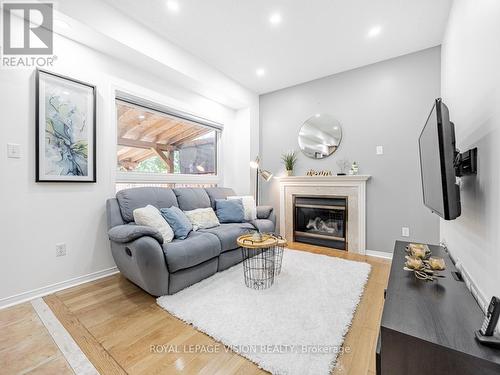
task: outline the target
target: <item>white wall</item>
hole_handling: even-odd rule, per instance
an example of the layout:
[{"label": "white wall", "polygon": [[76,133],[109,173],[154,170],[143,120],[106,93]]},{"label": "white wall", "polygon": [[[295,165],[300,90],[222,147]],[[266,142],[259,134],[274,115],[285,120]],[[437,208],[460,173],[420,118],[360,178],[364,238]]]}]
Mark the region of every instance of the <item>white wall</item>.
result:
[{"label": "white wall", "polygon": [[442,48],[442,94],[443,100],[449,108],[451,120],[455,123],[457,146],[463,150],[473,147],[478,147],[478,174],[474,177],[464,177],[461,182],[462,216],[453,221],[441,221],[441,237],[447,244],[451,252],[478,286],[480,295],[488,300],[493,295],[500,296],[500,120],[500,0],[455,0],[451,12]]},{"label": "white wall", "polygon": [[[252,156],[250,149],[250,133],[249,129],[246,125],[250,120],[250,109],[247,108],[236,111],[234,125],[226,129],[223,134],[222,141],[225,148],[225,152],[223,156],[224,170],[225,176],[224,181],[226,186],[231,187],[240,194],[252,194],[252,188],[248,181],[250,172],[249,163],[250,157],[241,162],[241,155],[248,155]],[[243,143],[238,140],[247,140]]]},{"label": "white wall", "polygon": [[[249,123],[236,122],[235,111],[175,84],[170,83],[167,76],[158,77],[150,72],[133,67],[68,39],[58,36],[55,40],[55,49],[58,59],[53,71],[96,85],[98,98],[97,103],[97,184],[35,183],[35,156],[34,149],[35,129],[34,100],[35,96],[33,69],[0,70],[0,111],[2,118],[0,129],[0,140],[3,151],[0,155],[1,180],[0,185],[0,229],[2,242],[0,254],[0,306],[15,300],[8,297],[106,269],[114,266],[106,234],[105,215],[105,199],[114,196],[114,176],[116,157],[115,124],[111,115],[114,103],[111,87],[116,83],[175,106],[224,124],[228,134],[234,134],[236,125],[240,128],[249,128]],[[6,146],[8,142],[22,144],[22,159],[6,159]],[[245,166],[247,172],[249,155],[240,153],[233,157],[231,170],[237,170]],[[67,243],[67,256],[55,258],[55,244],[61,242]],[[223,142],[223,158],[232,159],[231,153],[238,151],[232,143]],[[243,194],[249,190],[249,178],[241,180],[238,187]]]},{"label": "white wall", "polygon": [[[334,75],[261,96],[260,101],[261,131],[261,152],[263,160],[263,167],[278,175],[283,171],[280,154],[292,149],[298,150],[297,136],[302,123],[316,113],[326,113],[334,116],[342,123],[343,133],[341,145],[334,155],[321,160],[310,159],[299,152],[296,174],[303,175],[309,169],[338,171],[337,161],[343,159],[359,162],[360,173],[372,175],[367,185],[367,249],[392,253],[395,239],[437,243],[439,239],[439,220],[422,204],[422,199],[418,153],[418,137],[430,110],[434,99],[440,95],[440,48],[436,47]],[[262,203],[276,205],[279,200],[278,180],[263,184]],[[404,225],[410,228],[410,237],[401,237],[401,229]],[[376,145],[384,145],[384,155],[376,156]]]}]

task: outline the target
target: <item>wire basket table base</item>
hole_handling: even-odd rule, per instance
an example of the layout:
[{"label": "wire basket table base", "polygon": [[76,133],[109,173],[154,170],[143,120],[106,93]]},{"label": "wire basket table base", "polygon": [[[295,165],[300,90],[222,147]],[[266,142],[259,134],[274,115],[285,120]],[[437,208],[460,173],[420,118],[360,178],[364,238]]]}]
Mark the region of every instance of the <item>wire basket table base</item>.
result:
[{"label": "wire basket table base", "polygon": [[243,248],[243,264],[245,284],[247,287],[259,290],[266,289],[273,285],[275,273],[275,246],[267,248],[255,249]]},{"label": "wire basket table base", "polygon": [[283,253],[284,248],[286,245],[286,240],[279,236],[272,234],[254,234],[241,235],[237,240],[238,245],[242,248],[243,254],[243,265],[245,285],[250,288],[259,290],[266,289],[273,285],[275,276],[281,273]]},{"label": "wire basket table base", "polygon": [[275,249],[275,261],[274,272],[275,276],[279,275],[281,272],[282,267],[282,263],[284,248],[286,246],[286,242],[280,235],[276,236],[278,240]]}]

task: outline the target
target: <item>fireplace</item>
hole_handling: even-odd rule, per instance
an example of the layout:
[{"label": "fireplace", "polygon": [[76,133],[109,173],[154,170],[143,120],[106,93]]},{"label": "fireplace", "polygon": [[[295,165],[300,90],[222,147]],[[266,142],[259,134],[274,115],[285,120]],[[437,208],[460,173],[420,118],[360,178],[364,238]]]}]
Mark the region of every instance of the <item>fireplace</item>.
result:
[{"label": "fireplace", "polygon": [[294,213],[294,224],[293,231],[294,241],[333,248],[343,250],[347,250],[347,216],[348,212],[347,208],[347,197],[317,197],[295,196],[293,209]]}]

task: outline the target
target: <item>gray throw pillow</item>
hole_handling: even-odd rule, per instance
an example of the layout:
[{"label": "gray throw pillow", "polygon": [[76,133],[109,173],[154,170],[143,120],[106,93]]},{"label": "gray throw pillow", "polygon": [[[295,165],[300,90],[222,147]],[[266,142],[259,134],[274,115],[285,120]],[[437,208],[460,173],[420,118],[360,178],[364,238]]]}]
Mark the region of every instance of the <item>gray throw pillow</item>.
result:
[{"label": "gray throw pillow", "polygon": [[162,215],[168,223],[172,229],[174,233],[174,237],[180,239],[185,239],[193,229],[192,225],[190,221],[187,217],[182,210],[175,206],[169,208],[165,208],[159,209]]},{"label": "gray throw pillow", "polygon": [[220,223],[239,223],[245,221],[245,213],[243,204],[241,199],[228,200],[220,199],[216,199],[216,214],[218,218]]}]

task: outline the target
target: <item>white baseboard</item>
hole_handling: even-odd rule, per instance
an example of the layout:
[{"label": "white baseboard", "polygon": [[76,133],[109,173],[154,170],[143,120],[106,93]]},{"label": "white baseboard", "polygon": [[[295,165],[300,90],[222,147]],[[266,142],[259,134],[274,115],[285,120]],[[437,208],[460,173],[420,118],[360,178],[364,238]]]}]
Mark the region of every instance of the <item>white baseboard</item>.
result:
[{"label": "white baseboard", "polygon": [[364,255],[371,256],[385,259],[392,260],[393,256],[393,254],[388,252],[377,251],[373,250],[366,250]]},{"label": "white baseboard", "polygon": [[81,276],[36,289],[0,299],[0,309],[8,307],[48,295],[56,292],[65,289],[98,279],[118,273],[117,267],[112,267],[107,269],[106,269]]},{"label": "white baseboard", "polygon": [[467,287],[473,296],[484,313],[486,313],[489,302],[485,294],[478,285],[475,280],[470,274],[467,269],[459,259],[455,265],[455,266],[460,273]]}]

